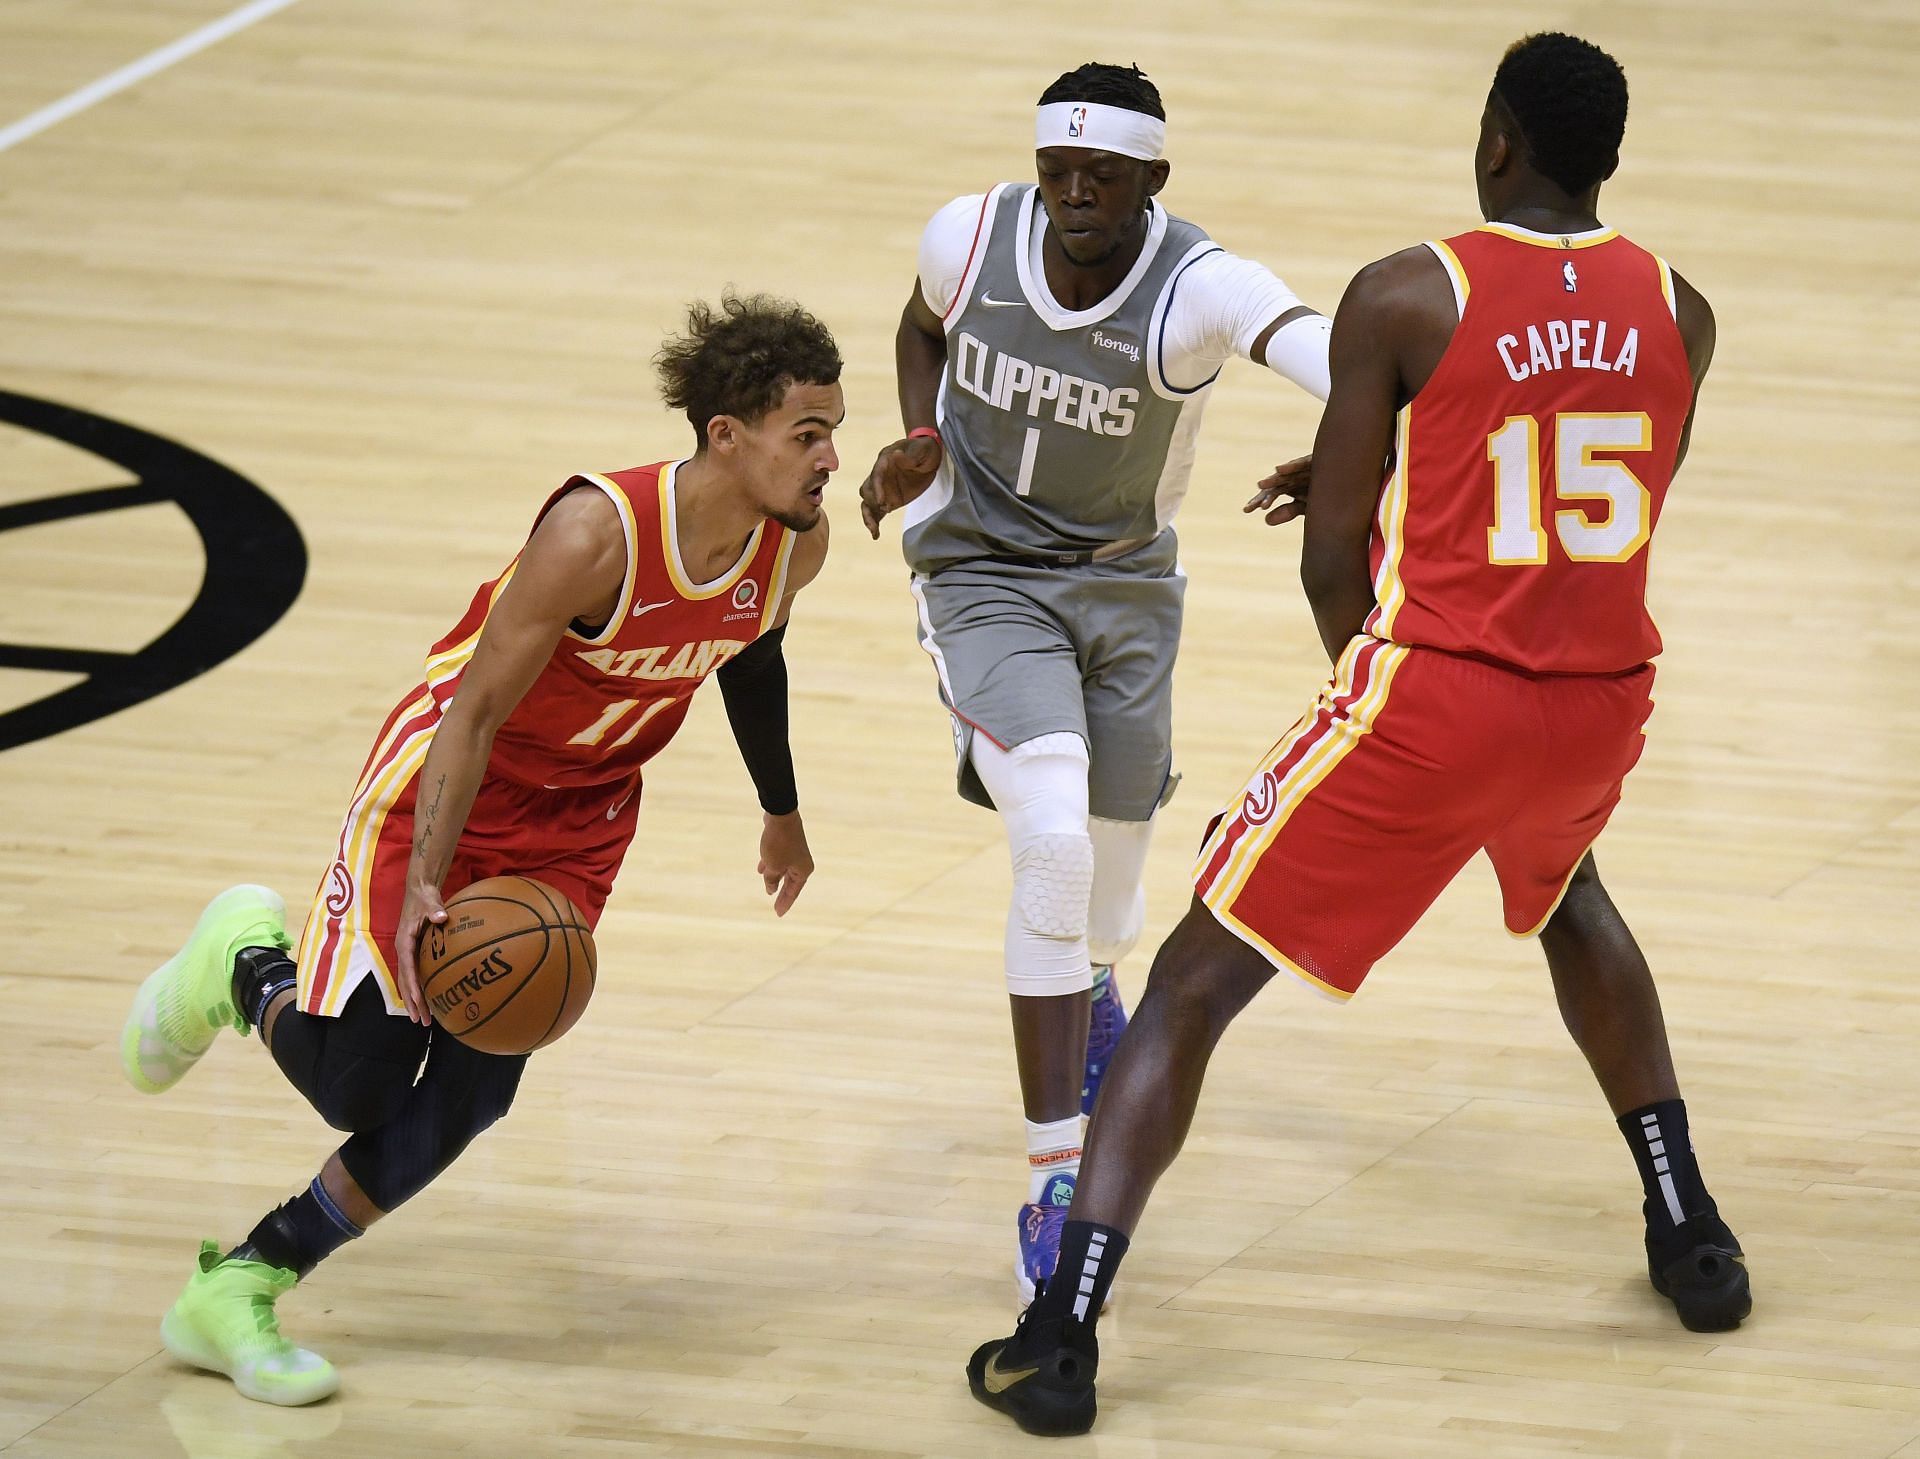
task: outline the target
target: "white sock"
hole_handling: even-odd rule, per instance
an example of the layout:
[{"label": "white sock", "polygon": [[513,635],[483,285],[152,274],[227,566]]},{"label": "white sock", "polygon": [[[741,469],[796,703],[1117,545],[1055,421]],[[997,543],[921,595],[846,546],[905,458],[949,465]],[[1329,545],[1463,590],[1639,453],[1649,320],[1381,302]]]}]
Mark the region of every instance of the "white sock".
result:
[{"label": "white sock", "polygon": [[1037,1203],[1047,1182],[1057,1173],[1077,1177],[1081,1156],[1081,1116],[1075,1115],[1062,1120],[1044,1123],[1026,1122],[1029,1170],[1028,1201]]}]

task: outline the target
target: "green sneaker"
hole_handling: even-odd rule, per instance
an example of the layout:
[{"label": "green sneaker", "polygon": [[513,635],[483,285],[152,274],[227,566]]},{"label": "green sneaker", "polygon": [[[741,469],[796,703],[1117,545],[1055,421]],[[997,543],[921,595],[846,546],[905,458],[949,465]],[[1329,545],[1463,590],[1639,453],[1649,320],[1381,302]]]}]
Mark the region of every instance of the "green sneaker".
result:
[{"label": "green sneaker", "polygon": [[137,992],[123,1028],[121,1051],[122,1070],[133,1087],[147,1093],[161,1093],[176,1084],[208,1049],[222,1026],[230,1023],[244,1034],[248,1024],[233,1006],[231,987],[234,954],[246,946],[292,947],[284,929],[285,903],[278,894],[262,886],[240,885],[218,894],[205,908],[184,947],[145,980]]},{"label": "green sneaker", "polygon": [[168,1351],[187,1364],[228,1376],[245,1397],[284,1406],[305,1405],[329,1396],[339,1389],[337,1372],[328,1361],[287,1341],[280,1332],[273,1303],[298,1282],[296,1272],[257,1261],[227,1259],[213,1241],[202,1242],[197,1270],[161,1323],[161,1337]]}]

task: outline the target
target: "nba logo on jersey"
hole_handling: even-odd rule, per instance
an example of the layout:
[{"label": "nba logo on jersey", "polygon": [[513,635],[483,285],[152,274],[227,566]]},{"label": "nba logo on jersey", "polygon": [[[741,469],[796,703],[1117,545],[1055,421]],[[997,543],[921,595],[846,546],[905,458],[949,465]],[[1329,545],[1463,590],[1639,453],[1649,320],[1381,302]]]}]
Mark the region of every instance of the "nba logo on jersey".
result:
[{"label": "nba logo on jersey", "polygon": [[1085,125],[1087,118],[1087,108],[1083,106],[1075,107],[1070,111],[1067,131],[1067,135],[1072,138],[1079,138],[1085,135]]},{"label": "nba logo on jersey", "polygon": [[1563,275],[1565,291],[1569,293],[1577,292],[1578,278],[1571,259],[1563,263]]}]

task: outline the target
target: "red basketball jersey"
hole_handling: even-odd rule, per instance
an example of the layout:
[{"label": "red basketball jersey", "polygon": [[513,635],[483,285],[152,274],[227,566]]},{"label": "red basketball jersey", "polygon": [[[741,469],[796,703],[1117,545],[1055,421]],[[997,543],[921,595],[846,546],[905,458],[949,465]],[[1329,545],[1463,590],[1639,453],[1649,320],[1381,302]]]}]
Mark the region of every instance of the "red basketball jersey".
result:
[{"label": "red basketball jersey", "polygon": [[[630,778],[670,740],[686,716],[693,694],[705,678],[768,629],[784,593],[794,534],[768,519],[755,528],[734,566],[711,582],[695,582],[680,560],[671,462],[631,470],[573,477],[542,506],[541,517],[571,488],[590,485],[606,493],[618,510],[627,539],[627,571],[615,611],[596,635],[566,630],[549,661],[494,738],[488,774],[526,785],[553,788],[613,783]],[[518,557],[500,577],[479,587],[465,615],[427,658],[425,687],[442,713],[452,701],[492,606],[512,577]]]},{"label": "red basketball jersey", "polygon": [[1459,323],[1430,380],[1398,415],[1394,461],[1384,485],[1370,544],[1376,601],[1365,630],[1378,638],[1479,656],[1537,673],[1612,673],[1645,663],[1662,647],[1645,603],[1648,545],[1668,490],[1694,387],[1676,317],[1671,275],[1665,263],[1610,229],[1562,237],[1495,224],[1429,246],[1449,271],[1460,310]]}]

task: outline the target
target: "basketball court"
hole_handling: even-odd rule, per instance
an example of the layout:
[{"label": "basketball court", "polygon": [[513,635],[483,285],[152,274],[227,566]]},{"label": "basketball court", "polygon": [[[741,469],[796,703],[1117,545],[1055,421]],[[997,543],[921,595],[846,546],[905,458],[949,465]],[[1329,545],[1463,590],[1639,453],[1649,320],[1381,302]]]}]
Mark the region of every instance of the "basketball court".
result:
[{"label": "basketball court", "polygon": [[[1140,63],[1166,97],[1173,177],[1162,200],[1329,312],[1365,261],[1475,224],[1470,158],[1480,108],[1501,49],[1530,29],[1573,29],[1620,57],[1634,100],[1604,219],[1668,257],[1717,307],[1719,352],[1654,558],[1654,609],[1667,640],[1648,752],[1597,855],[1657,974],[1704,1172],[1749,1254],[1757,1310],[1736,1333],[1689,1334],[1645,1282],[1634,1166],[1558,1017],[1538,947],[1503,936],[1492,874],[1477,860],[1348,1008],[1276,983],[1225,1039],[1185,1155],[1159,1187],[1102,1330],[1101,1424],[1058,1455],[1920,1459],[1920,1028],[1911,967],[1920,892],[1920,531],[1908,502],[1919,434],[1920,16],[1911,6],[1244,4],[974,5],[307,0],[17,0],[0,11],[0,589],[0,714],[1,823],[0,1448],[23,1459],[318,1459],[322,1456],[985,1456],[1043,1449],[968,1397],[961,1368],[975,1342],[1008,1330],[1021,1133],[1000,958],[1007,857],[998,821],[953,796],[950,738],[914,628],[895,520],[868,542],[854,495],[877,449],[898,436],[891,344],[926,217],[953,196],[1031,174],[1031,103],[1054,76],[1086,59]],[[281,1302],[284,1329],[340,1366],[340,1396],[303,1411],[257,1405],[165,1355],[155,1329],[205,1236],[233,1243],[337,1144],[253,1044],[230,1036],[166,1098],[134,1094],[115,1063],[126,1000],[222,885],[263,880],[305,906],[377,723],[560,480],[689,451],[647,368],[688,301],[731,285],[800,299],[835,330],[848,362],[832,556],[790,629],[795,758],[817,873],[790,917],[774,920],[753,870],[760,817],[714,692],[649,774],[639,837],[599,933],[599,988],[580,1026],[531,1062],[515,1110],[427,1192]],[[1305,395],[1244,363],[1222,376],[1180,526],[1190,593],[1175,712],[1180,793],[1163,815],[1150,866],[1148,935],[1118,977],[1130,1001],[1188,896],[1187,865],[1204,824],[1326,675],[1296,577],[1298,536],[1239,514],[1255,478],[1308,446],[1317,415]]]}]

